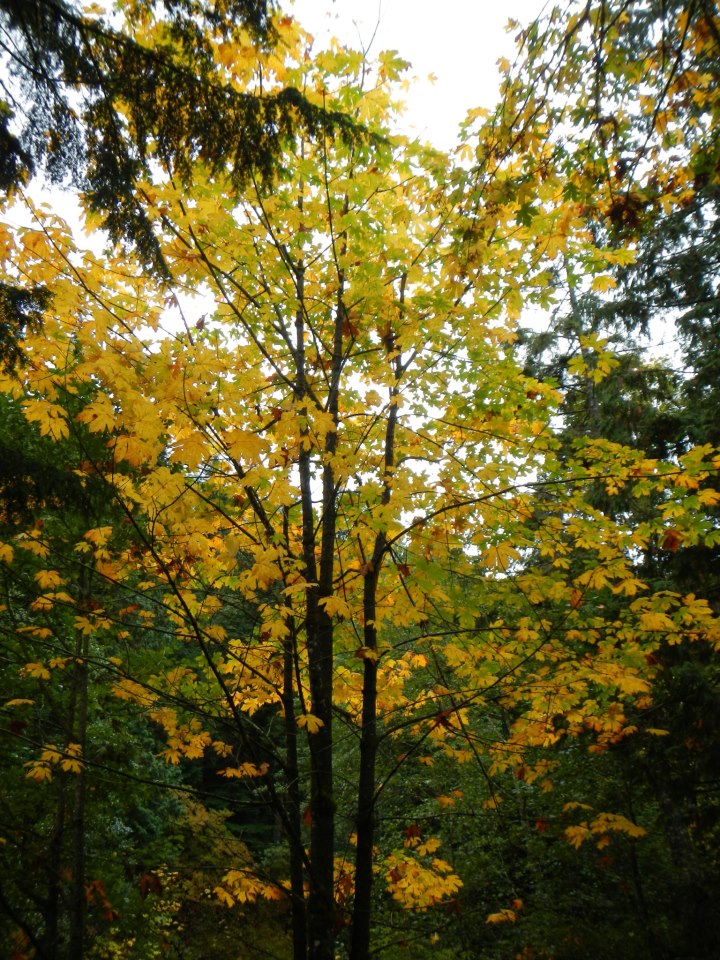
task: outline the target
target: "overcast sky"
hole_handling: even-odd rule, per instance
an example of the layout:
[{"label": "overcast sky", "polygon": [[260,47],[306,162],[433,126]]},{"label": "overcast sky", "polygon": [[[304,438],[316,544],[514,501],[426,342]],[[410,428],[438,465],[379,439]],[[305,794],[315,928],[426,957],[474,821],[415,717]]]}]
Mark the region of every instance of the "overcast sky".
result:
[{"label": "overcast sky", "polygon": [[[418,135],[447,150],[455,141],[457,126],[469,108],[494,105],[498,82],[497,61],[501,56],[512,60],[514,53],[513,34],[506,33],[504,28],[510,18],[525,24],[533,20],[543,8],[545,0],[297,0],[284,4],[323,47],[332,34],[345,44],[358,48],[367,47],[374,35],[370,54],[392,48],[412,64],[411,74],[418,77],[408,97],[407,123]],[[438,78],[433,85],[425,79],[432,72]]]}]

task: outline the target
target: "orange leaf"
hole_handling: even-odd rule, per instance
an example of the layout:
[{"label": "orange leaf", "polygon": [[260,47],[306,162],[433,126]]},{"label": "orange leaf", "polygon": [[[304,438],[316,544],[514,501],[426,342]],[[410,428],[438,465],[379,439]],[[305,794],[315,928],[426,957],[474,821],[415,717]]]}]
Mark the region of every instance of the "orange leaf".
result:
[{"label": "orange leaf", "polygon": [[664,534],[661,541],[661,548],[674,553],[678,550],[684,536],[677,530],[673,528],[669,528]]}]

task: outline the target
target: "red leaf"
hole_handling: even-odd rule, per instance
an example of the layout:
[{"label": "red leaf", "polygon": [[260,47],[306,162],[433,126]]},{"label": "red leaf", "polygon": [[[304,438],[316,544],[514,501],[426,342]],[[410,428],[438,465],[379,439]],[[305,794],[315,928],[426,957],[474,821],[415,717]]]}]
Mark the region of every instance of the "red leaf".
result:
[{"label": "red leaf", "polygon": [[661,541],[661,548],[668,551],[673,552],[677,551],[682,541],[682,535],[678,530],[671,528],[666,530]]},{"label": "red leaf", "polygon": [[145,900],[149,894],[161,895],[162,891],[162,884],[159,877],[155,874],[151,873],[143,873],[139,879],[139,884],[141,896]]}]

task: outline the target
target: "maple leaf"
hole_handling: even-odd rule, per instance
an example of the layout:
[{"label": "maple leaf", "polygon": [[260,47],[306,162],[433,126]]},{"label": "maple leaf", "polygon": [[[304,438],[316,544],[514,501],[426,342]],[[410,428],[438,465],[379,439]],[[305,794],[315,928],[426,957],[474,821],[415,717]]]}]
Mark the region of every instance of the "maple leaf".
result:
[{"label": "maple leaf", "polygon": [[296,722],[298,727],[306,729],[311,734],[317,733],[324,725],[324,721],[321,719],[311,714],[303,714],[297,717]]},{"label": "maple leaf", "polygon": [[42,680],[49,680],[51,676],[50,671],[45,665],[39,662],[33,662],[35,663],[30,663],[21,668],[20,675]]},{"label": "maple leaf", "polygon": [[610,289],[614,289],[617,285],[616,279],[611,275],[606,274],[594,278],[592,282],[592,290],[598,292],[604,292]]},{"label": "maple leaf", "polygon": [[489,914],[486,919],[486,923],[491,924],[510,922],[514,923],[517,919],[517,915],[515,909],[505,908],[499,911]]},{"label": "maple leaf", "polygon": [[41,570],[34,573],[34,578],[43,590],[48,589],[53,589],[65,583],[66,581],[56,570]]},{"label": "maple leaf", "polygon": [[219,775],[229,778],[256,777],[264,776],[270,767],[265,763],[258,766],[252,763],[247,762],[242,764],[238,767],[229,767],[218,771]]},{"label": "maple leaf", "polygon": [[682,533],[675,529],[671,528],[665,531],[661,540],[660,545],[663,550],[667,550],[671,552],[676,552],[682,543],[683,537]]},{"label": "maple leaf", "polygon": [[35,782],[51,781],[53,778],[52,770],[49,764],[35,761],[31,761],[24,765],[27,769],[26,776],[30,779],[37,781]]},{"label": "maple leaf", "polygon": [[83,770],[82,752],[82,748],[80,744],[74,743],[67,743],[59,762],[60,767],[63,771],[75,773],[79,774]]},{"label": "maple leaf", "polygon": [[100,394],[96,399],[77,415],[76,419],[80,422],[87,424],[90,433],[109,432],[113,430],[116,423],[117,417],[111,401],[107,396]]},{"label": "maple leaf", "polygon": [[218,885],[214,887],[213,891],[215,895],[221,903],[228,907],[234,907],[235,901],[229,892],[223,887]]},{"label": "maple leaf", "polygon": [[69,436],[69,427],[65,411],[58,405],[48,400],[38,399],[26,403],[26,415],[29,422],[36,422],[39,426],[41,435],[48,436],[54,440],[61,440]]},{"label": "maple leaf", "polygon": [[329,616],[337,616],[343,618],[348,618],[351,614],[350,609],[346,600],[339,596],[322,597],[320,602]]},{"label": "maple leaf", "polygon": [[567,826],[564,831],[564,835],[572,845],[577,849],[590,837],[591,833],[590,829],[585,825]]},{"label": "maple leaf", "polygon": [[374,662],[378,662],[379,656],[378,651],[368,647],[362,646],[355,651],[355,657],[360,659],[367,660]]}]

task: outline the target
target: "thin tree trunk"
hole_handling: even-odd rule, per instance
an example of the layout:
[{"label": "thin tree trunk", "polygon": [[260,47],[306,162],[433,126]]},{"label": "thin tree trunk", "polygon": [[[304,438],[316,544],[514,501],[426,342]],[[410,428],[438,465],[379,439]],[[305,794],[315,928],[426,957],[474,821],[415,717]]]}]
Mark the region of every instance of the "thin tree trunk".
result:
[{"label": "thin tree trunk", "polygon": [[[351,939],[350,960],[369,960],[370,949],[373,876],[372,868],[375,833],[375,806],[377,747],[377,646],[376,613],[378,578],[388,544],[384,530],[376,535],[372,556],[365,568],[363,606],[365,655],[362,700],[362,721],[357,809],[357,840],[355,870],[355,893]],[[392,480],[395,464],[395,435],[397,424],[399,381],[402,374],[401,360],[399,356],[394,359],[395,385],[391,391],[389,412],[385,436],[384,465],[384,486],[381,502],[386,507],[392,497]],[[402,277],[400,291],[400,309],[403,310],[406,276]],[[387,345],[388,353],[392,355],[395,351],[394,337],[390,334]]]},{"label": "thin tree trunk", "polygon": [[375,778],[377,747],[377,664],[371,651],[375,652],[378,644],[374,625],[375,611],[376,576],[368,575],[365,579],[364,612],[365,616],[364,644],[367,649],[364,664],[362,707],[362,728],[361,732],[357,811],[357,840],[355,870],[355,892],[350,956],[351,960],[365,960],[369,956],[372,889],[373,880],[372,867],[375,826]]},{"label": "thin tree trunk", "polygon": [[[87,913],[85,883],[86,863],[85,834],[86,775],[84,763],[75,778],[71,825],[71,876],[69,951],[69,960],[83,960],[85,952],[86,914]],[[85,757],[86,750],[88,707],[88,637],[80,633],[76,644],[75,685],[75,718],[72,742],[80,744],[81,756]]]},{"label": "thin tree trunk", "polygon": [[[316,558],[316,528],[313,494],[312,460],[308,442],[298,461],[301,492],[303,554],[306,582],[306,635],[309,683],[312,714],[322,725],[308,736],[311,765],[310,778],[310,856],[308,909],[308,955],[311,960],[334,960],[335,925],[334,910],[334,838],[335,810],[333,790],[332,708],[333,625],[320,600],[331,596],[335,524],[333,489],[330,497],[328,468],[323,471],[323,492],[322,539],[319,568]],[[305,368],[305,345],[304,268],[301,262],[296,269],[296,288],[298,304],[296,316],[296,395],[300,401],[309,402]]]},{"label": "thin tree trunk", "polygon": [[329,618],[319,607],[316,599],[314,615],[314,636],[308,640],[308,656],[310,663],[310,685],[313,715],[322,721],[323,726],[309,736],[311,765],[310,798],[311,821],[310,830],[310,852],[311,870],[308,910],[309,960],[335,960],[334,865],[334,837],[335,805],[333,789],[332,716],[331,684],[327,680],[328,667],[332,662],[332,625]]},{"label": "thin tree trunk", "polygon": [[287,782],[286,805],[287,822],[291,833],[289,837],[291,900],[294,960],[304,960],[307,956],[307,933],[305,907],[303,859],[301,828],[301,820],[296,718],[294,700],[295,658],[295,635],[293,630],[285,643],[284,655],[283,702],[285,733],[286,755],[285,773]]},{"label": "thin tree trunk", "polygon": [[60,883],[62,852],[65,831],[66,801],[65,797],[66,789],[65,776],[58,777],[59,790],[53,828],[48,845],[48,891],[43,906],[43,916],[45,929],[40,940],[40,954],[43,960],[56,960],[58,955],[59,937]]}]

